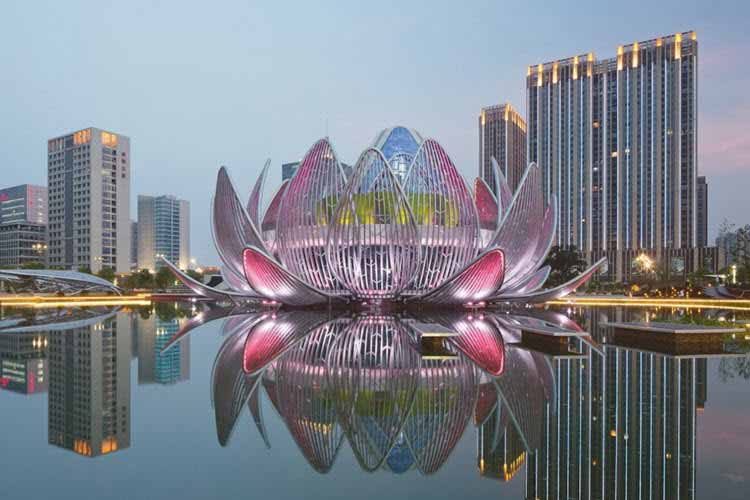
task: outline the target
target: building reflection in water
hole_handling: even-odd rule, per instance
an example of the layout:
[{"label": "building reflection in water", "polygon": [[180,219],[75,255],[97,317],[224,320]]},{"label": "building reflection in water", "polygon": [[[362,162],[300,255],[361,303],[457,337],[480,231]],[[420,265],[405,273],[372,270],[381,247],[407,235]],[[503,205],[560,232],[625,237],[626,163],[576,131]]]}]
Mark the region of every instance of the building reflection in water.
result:
[{"label": "building reflection in water", "polygon": [[[267,397],[309,464],[321,474],[330,470],[345,443],[351,448],[362,470],[401,473],[412,470],[431,475],[443,466],[466,429],[476,427],[477,463],[480,476],[508,482],[525,470],[526,498],[695,498],[696,413],[705,407],[707,396],[707,358],[700,354],[685,356],[616,345],[603,323],[609,321],[643,321],[645,310],[587,309],[571,319],[553,311],[524,311],[524,315],[441,315],[416,319],[400,316],[346,316],[334,318],[315,312],[242,313],[225,319],[221,330],[226,339],[215,361],[212,385],[219,443],[226,446],[238,416],[247,405],[265,444],[271,446],[262,411],[261,397]],[[522,340],[522,329],[541,325],[592,333],[572,340],[564,350],[544,352]],[[432,331],[440,337],[439,356],[425,350],[437,344],[425,341]]]},{"label": "building reflection in water", "polygon": [[92,457],[109,454],[130,447],[131,411],[130,372],[131,321],[123,312],[92,324],[48,330],[49,342],[49,365],[50,377],[48,407],[48,439],[50,444],[72,450],[81,455]]},{"label": "building reflection in water", "polygon": [[168,351],[162,352],[169,339],[175,335],[186,320],[182,320],[175,318],[160,318],[156,314],[146,318],[139,317],[134,319],[137,346],[134,350],[138,357],[138,385],[157,384],[168,385],[190,380],[190,338],[186,339]]}]

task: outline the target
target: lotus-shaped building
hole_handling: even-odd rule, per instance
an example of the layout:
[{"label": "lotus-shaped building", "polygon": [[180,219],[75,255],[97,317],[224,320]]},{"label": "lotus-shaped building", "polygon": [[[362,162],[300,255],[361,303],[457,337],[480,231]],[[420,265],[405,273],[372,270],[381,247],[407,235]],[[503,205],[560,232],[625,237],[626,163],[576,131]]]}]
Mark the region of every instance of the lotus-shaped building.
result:
[{"label": "lotus-shaped building", "polygon": [[246,205],[241,202],[223,166],[219,171],[212,212],[213,236],[222,264],[222,274],[231,291],[219,291],[193,280],[168,263],[177,276],[197,294],[214,299],[250,298],[271,300],[292,306],[384,302],[458,306],[497,302],[541,302],[566,295],[588,280],[605,261],[600,261],[573,280],[555,289],[541,290],[551,269],[543,264],[554,238],[557,216],[555,203],[544,206],[540,169],[533,163],[528,167],[514,195],[495,162],[495,189],[477,178],[471,190],[442,147],[434,139],[424,139],[415,131],[400,126],[382,131],[371,146],[361,154],[350,175],[346,175],[328,138],[317,141],[303,158],[293,178],[281,184],[261,217],[260,203],[269,162],[265,166],[251,192]]}]

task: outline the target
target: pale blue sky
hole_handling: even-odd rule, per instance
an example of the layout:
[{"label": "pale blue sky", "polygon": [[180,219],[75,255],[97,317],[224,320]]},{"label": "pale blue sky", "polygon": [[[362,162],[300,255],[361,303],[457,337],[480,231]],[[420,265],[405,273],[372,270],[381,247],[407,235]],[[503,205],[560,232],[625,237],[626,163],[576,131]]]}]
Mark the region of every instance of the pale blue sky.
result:
[{"label": "pale blue sky", "polygon": [[172,194],[192,201],[192,253],[206,264],[216,261],[209,232],[209,203],[218,166],[225,163],[244,198],[267,157],[274,162],[270,185],[280,181],[280,163],[298,159],[314,141],[328,132],[343,161],[353,162],[379,129],[395,124],[406,124],[440,141],[466,176],[477,175],[477,115],[481,106],[509,101],[525,114],[525,66],[592,50],[600,59],[614,55],[617,45],[682,31],[697,30],[700,45],[699,102],[700,173],[708,176],[710,185],[710,233],[725,216],[737,223],[750,223],[746,197],[750,183],[750,136],[748,132],[750,69],[747,65],[750,8],[747,2],[738,1],[630,1],[611,6],[602,1],[555,4],[548,2],[212,2],[5,2],[0,18],[0,186],[29,182],[46,184],[46,138],[93,125],[130,136],[133,175],[131,213],[134,218],[136,194]]}]

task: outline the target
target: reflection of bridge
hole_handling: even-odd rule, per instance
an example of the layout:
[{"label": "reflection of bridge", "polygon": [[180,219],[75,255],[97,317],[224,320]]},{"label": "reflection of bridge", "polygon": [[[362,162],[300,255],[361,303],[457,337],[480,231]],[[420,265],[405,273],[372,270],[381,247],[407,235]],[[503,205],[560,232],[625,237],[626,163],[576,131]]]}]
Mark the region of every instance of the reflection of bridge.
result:
[{"label": "reflection of bridge", "polygon": [[[493,420],[498,436],[509,425],[530,452],[540,441],[541,411],[551,394],[550,380],[549,365],[529,351],[504,344],[502,324],[494,320],[456,315],[430,319],[457,333],[445,340],[445,348],[456,356],[443,360],[424,360],[419,352],[418,332],[407,322],[389,316],[329,317],[319,312],[291,312],[274,315],[238,315],[223,323],[227,338],[216,360],[212,387],[219,442],[225,445],[242,407],[247,403],[264,440],[269,444],[259,400],[261,387],[284,422],[303,455],[316,471],[323,473],[330,470],[345,439],[349,443],[360,466],[369,472],[383,468],[398,473],[415,468],[424,474],[434,473],[447,461],[474,414],[496,412],[504,417]],[[489,387],[490,397],[480,397],[480,387]]]}]

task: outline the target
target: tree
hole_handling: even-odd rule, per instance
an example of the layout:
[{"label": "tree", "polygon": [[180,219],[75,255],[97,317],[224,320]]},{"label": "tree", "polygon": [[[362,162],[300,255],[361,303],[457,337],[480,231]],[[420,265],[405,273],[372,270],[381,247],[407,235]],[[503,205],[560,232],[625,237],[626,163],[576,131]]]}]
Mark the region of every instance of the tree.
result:
[{"label": "tree", "polygon": [[97,276],[108,281],[113,282],[115,278],[115,273],[113,269],[109,267],[103,267],[97,274]]},{"label": "tree", "polygon": [[548,265],[552,268],[547,283],[548,286],[556,286],[565,283],[584,271],[587,265],[582,253],[574,246],[563,248],[559,246],[553,246],[543,264]]},{"label": "tree", "polygon": [[175,280],[174,276],[170,270],[166,267],[162,267],[156,274],[154,279],[157,288],[164,289],[168,287],[173,284]]},{"label": "tree", "polygon": [[186,274],[190,277],[198,281],[202,282],[203,278],[203,274],[191,269],[190,269],[186,271]]},{"label": "tree", "polygon": [[21,265],[21,269],[27,269],[32,270],[37,269],[37,270],[46,268],[44,264],[39,262],[28,262]]}]

